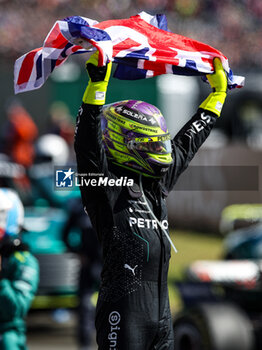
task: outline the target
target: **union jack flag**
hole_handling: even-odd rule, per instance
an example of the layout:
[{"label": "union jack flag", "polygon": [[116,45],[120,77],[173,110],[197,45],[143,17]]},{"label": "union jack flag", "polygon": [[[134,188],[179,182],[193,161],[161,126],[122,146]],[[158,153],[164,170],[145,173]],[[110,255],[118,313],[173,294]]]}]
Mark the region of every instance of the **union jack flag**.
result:
[{"label": "union jack flag", "polygon": [[221,52],[210,46],[200,42],[168,31],[167,22],[165,15],[159,15],[151,16],[145,12],[141,13],[128,19],[99,22],[85,17],[73,16],[56,22],[45,39],[43,46],[29,52],[16,60],[14,70],[14,77],[15,93],[33,90],[41,87],[54,69],[64,63],[69,56],[76,53],[93,52],[96,48],[99,52],[99,66],[105,65],[108,59],[117,64],[114,76],[119,79],[125,79],[130,80],[147,78],[163,74],[198,75],[203,76],[214,72],[213,57],[219,57],[228,76],[228,88],[243,87],[245,78],[238,76],[234,76],[228,64],[228,60]]}]

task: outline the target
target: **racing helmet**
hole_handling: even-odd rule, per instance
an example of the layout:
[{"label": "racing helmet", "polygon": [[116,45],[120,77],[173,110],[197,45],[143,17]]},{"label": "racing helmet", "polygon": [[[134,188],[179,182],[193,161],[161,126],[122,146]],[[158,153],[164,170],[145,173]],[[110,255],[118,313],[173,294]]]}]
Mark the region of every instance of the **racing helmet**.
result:
[{"label": "racing helmet", "polygon": [[69,147],[66,142],[61,136],[54,134],[46,134],[38,138],[35,147],[36,155],[36,159],[39,163],[40,159],[42,161],[49,161],[57,165],[65,165],[67,162],[69,158]]},{"label": "racing helmet", "polygon": [[15,191],[11,189],[7,188],[0,188],[0,249],[4,244],[5,242],[9,241],[13,241],[17,238],[22,228],[23,223],[24,219],[24,208],[22,203],[19,197]]},{"label": "racing helmet", "polygon": [[101,122],[103,142],[108,160],[117,165],[144,175],[145,176],[159,178],[163,176],[173,161],[172,154],[170,137],[164,117],[158,108],[146,102],[135,100],[126,100],[104,106],[101,118]]}]

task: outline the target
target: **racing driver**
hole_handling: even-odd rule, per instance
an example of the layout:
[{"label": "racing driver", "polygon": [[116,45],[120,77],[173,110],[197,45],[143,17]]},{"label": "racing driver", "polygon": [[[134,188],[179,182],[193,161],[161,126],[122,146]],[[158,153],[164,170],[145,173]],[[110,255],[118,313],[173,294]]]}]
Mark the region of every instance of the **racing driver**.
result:
[{"label": "racing driver", "polygon": [[[174,186],[179,176],[187,167],[189,163],[209,134],[219,116],[226,97],[227,85],[226,74],[219,59],[214,59],[215,73],[207,76],[213,90],[194,115],[171,141],[165,120],[159,109],[148,103],[135,100],[128,100],[105,105],[105,97],[111,69],[111,62],[104,67],[98,67],[98,52],[87,61],[86,66],[90,79],[83,96],[83,101],[77,117],[75,140],[75,148],[79,175],[109,178],[107,185],[81,187],[82,200],[85,210],[89,215],[103,248],[103,267],[96,313],[96,323],[98,350],[111,349],[125,350],[174,349],[173,334],[168,294],[167,278],[171,247],[168,231],[167,212],[165,199]],[[128,186],[114,186],[112,181],[128,176],[133,182]]]}]

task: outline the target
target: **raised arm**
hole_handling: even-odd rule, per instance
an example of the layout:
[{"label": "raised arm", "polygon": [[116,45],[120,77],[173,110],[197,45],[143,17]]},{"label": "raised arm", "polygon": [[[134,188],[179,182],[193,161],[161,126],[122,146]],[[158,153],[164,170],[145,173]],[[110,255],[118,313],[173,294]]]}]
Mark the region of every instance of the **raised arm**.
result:
[{"label": "raised arm", "polygon": [[88,85],[84,93],[82,104],[79,110],[77,118],[75,136],[75,149],[78,168],[79,173],[107,173],[107,160],[103,149],[102,140],[100,114],[105,103],[106,93],[111,70],[111,62],[102,67],[98,67],[98,51],[92,55],[86,63],[86,68],[90,78]]},{"label": "raised arm", "polygon": [[[111,70],[111,62],[103,67],[98,67],[98,51],[86,62],[86,68],[90,77],[89,83],[83,96],[83,101],[78,114],[75,135],[75,148],[78,171],[81,174],[88,174],[85,179],[90,181],[91,173],[108,175],[108,165],[102,142],[101,121],[101,116],[102,108],[105,103],[106,93]],[[99,218],[98,212],[104,212],[108,210],[109,206],[109,199],[105,186],[80,186],[81,195],[84,208],[88,213],[93,225],[97,232],[101,232],[99,228],[101,224],[97,218]]]},{"label": "raised arm", "polygon": [[168,191],[171,191],[179,176],[186,168],[200,147],[209,135],[216,122],[217,118],[220,116],[226,96],[227,86],[227,79],[226,74],[222,66],[220,59],[216,58],[214,60],[215,73],[207,76],[213,91],[209,95],[201,104],[197,112],[183,127],[174,138],[172,142],[174,163],[173,163],[165,177],[164,182]]}]

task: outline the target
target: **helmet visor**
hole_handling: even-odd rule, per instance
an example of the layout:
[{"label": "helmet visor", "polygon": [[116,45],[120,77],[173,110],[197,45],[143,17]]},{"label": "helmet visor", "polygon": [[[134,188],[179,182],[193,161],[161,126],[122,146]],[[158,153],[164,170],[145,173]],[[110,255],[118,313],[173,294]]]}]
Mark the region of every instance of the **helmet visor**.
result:
[{"label": "helmet visor", "polygon": [[171,147],[170,134],[167,135],[148,138],[139,138],[131,140],[128,143],[128,148],[132,150],[134,150],[151,153],[158,154],[167,154],[171,153],[172,149]]}]

